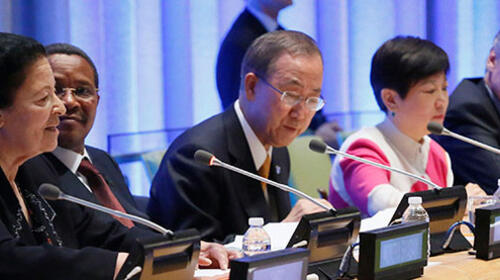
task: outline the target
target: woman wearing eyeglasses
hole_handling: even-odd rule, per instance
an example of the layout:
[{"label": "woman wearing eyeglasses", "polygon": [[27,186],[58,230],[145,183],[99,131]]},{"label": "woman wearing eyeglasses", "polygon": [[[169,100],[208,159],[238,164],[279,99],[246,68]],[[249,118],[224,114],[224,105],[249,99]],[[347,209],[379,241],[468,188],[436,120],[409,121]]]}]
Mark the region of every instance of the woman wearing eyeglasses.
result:
[{"label": "woman wearing eyeglasses", "polygon": [[[429,41],[413,37],[396,37],[384,43],[377,51],[372,59],[371,84],[379,107],[386,115],[385,121],[373,127],[364,128],[351,136],[342,145],[341,150],[353,155],[388,166],[404,170],[430,180],[441,187],[448,187],[453,185],[453,175],[449,156],[443,148],[428,136],[427,123],[433,122],[443,123],[448,103],[448,95],[446,74],[449,68],[448,56],[442,49]],[[404,175],[388,171],[343,157],[336,157],[331,174],[329,200],[336,208],[343,208],[351,205],[357,207],[364,216],[371,216],[384,209],[397,206],[405,193],[427,190],[431,188],[426,184]],[[468,191],[480,193],[478,186],[468,186]]]}]

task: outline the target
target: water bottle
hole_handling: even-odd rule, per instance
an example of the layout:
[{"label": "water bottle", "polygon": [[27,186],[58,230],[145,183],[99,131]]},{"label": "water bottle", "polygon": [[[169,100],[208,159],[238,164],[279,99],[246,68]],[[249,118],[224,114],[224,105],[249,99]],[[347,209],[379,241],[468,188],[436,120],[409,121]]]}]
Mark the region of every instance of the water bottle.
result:
[{"label": "water bottle", "polygon": [[[408,207],[403,214],[402,223],[419,222],[425,222],[429,223],[430,219],[428,214],[425,209],[422,205],[422,198],[418,196],[408,197],[408,202],[409,206]],[[427,238],[428,242],[428,246],[427,259],[430,255],[430,229],[428,229],[428,236]]]},{"label": "water bottle", "polygon": [[270,251],[271,247],[270,238],[267,232],[263,228],[264,220],[260,217],[253,217],[249,219],[249,228],[246,232],[243,238],[243,251],[246,256],[250,256],[263,253]]}]

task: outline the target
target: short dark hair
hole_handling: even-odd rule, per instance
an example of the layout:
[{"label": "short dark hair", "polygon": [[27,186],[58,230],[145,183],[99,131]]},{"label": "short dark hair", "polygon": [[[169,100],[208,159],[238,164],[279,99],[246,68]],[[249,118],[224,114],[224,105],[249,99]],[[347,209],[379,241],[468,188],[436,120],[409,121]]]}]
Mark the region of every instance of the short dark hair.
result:
[{"label": "short dark hair", "polygon": [[319,55],[322,60],[322,55],[315,41],[310,37],[302,32],[294,31],[287,31],[281,30],[267,33],[254,40],[246,52],[242,61],[240,76],[243,77],[249,72],[254,72],[267,78],[269,75],[274,62],[285,52],[293,56],[300,55]]},{"label": "short dark hair", "polygon": [[56,43],[45,46],[47,53],[49,56],[53,54],[58,54],[77,55],[81,57],[87,61],[91,67],[93,71],[94,75],[94,82],[96,87],[98,88],[99,86],[99,82],[98,73],[95,65],[90,57],[81,49],[73,45],[66,43]]},{"label": "short dark hair", "polygon": [[402,99],[405,98],[410,88],[419,81],[425,78],[441,72],[447,73],[449,69],[449,62],[448,57],[444,50],[437,46],[433,42],[416,37],[406,36],[408,37],[398,36],[387,41],[377,50],[372,59],[370,78],[371,85],[373,89],[376,100],[381,110],[387,113],[387,109],[383,102],[381,95],[381,90],[385,88],[395,90]]},{"label": "short dark hair", "polygon": [[7,108],[12,105],[15,97],[15,91],[24,83],[26,76],[26,71],[39,59],[46,56],[45,50],[42,44],[31,38],[15,34],[0,32],[0,109]]}]

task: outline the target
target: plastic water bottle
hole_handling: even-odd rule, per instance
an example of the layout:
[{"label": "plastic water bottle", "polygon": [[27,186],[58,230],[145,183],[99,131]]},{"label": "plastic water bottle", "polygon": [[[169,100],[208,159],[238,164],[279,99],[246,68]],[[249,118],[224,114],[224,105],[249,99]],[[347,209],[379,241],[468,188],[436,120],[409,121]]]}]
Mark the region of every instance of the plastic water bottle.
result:
[{"label": "plastic water bottle", "polygon": [[[422,205],[422,198],[418,196],[408,197],[408,202],[409,206],[408,207],[403,214],[402,223],[419,222],[425,222],[429,223],[430,219],[428,214],[425,209]],[[427,236],[428,244],[428,248],[427,259],[430,255],[430,229],[428,229],[428,238]]]},{"label": "plastic water bottle", "polygon": [[270,238],[267,232],[263,228],[264,220],[260,217],[253,217],[249,219],[249,228],[246,232],[243,238],[243,250],[245,255],[248,256],[264,253],[270,251],[271,247]]}]

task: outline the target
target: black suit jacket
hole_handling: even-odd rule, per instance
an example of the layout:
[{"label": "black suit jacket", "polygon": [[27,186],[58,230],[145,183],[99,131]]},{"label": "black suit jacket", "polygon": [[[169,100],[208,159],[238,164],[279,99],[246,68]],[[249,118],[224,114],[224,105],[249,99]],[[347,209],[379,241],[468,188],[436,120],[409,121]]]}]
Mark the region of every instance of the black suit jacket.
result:
[{"label": "black suit jacket", "polygon": [[[481,78],[474,79],[464,79],[458,86],[450,97],[450,101],[444,125],[450,130],[457,133],[471,138],[500,149],[500,115],[489,95],[483,79]],[[490,195],[497,189],[497,179],[500,178],[500,156],[490,152],[447,136],[442,136],[435,139],[447,150],[450,155],[455,178],[455,184],[459,184],[463,185],[469,182],[477,183]]]},{"label": "black suit jacket", "polygon": [[52,201],[48,203],[37,194],[38,185],[33,183],[32,176],[34,170],[39,169],[40,174],[46,169],[35,160],[20,167],[16,181],[27,205],[32,223],[32,227],[29,226],[19,210],[19,204],[4,174],[0,170],[0,279],[112,279],[118,251],[132,251],[137,244],[135,238],[151,234],[138,228],[128,229],[110,217],[97,219],[93,211],[65,201]]},{"label": "black suit jacket", "polygon": [[[217,87],[223,108],[228,108],[233,102],[237,100],[239,95],[241,66],[245,53],[255,39],[267,32],[267,30],[256,17],[254,17],[246,8],[238,17],[227,34],[222,43],[218,55],[216,69],[216,79]],[[309,127],[310,129],[315,130],[327,120],[320,110],[315,115]],[[280,25],[277,29],[283,29]]]},{"label": "black suit jacket", "polygon": [[[164,157],[152,184],[150,201],[148,207],[148,214],[154,221],[173,229],[197,228],[202,234],[203,239],[208,240],[216,239],[221,240],[232,234],[243,234],[248,227],[248,217],[262,216],[266,222],[271,221],[271,210],[267,205],[259,182],[234,172],[217,167],[209,167],[194,161],[193,156],[198,149],[202,149],[212,153],[221,160],[227,163],[251,172],[257,173],[245,136],[233,107],[223,112],[186,131],[173,142]],[[269,178],[282,183],[288,182],[289,172],[289,158],[287,148],[273,148],[272,160]],[[269,199],[274,201],[277,207],[278,220],[284,219],[290,210],[290,202],[288,193],[269,186]]]},{"label": "black suit jacket", "polygon": [[[34,179],[36,184],[51,183],[57,186],[64,192],[70,195],[99,204],[94,194],[89,191],[73,172],[66,167],[60,160],[51,153],[45,153],[36,158],[38,164],[42,164],[51,172],[44,174],[34,171]],[[138,210],[129,189],[117,164],[107,153],[99,149],[87,146],[86,147],[93,164],[105,178],[111,190],[123,207],[127,213],[147,218],[145,214]],[[97,216],[99,217],[108,215],[100,212]]]}]

